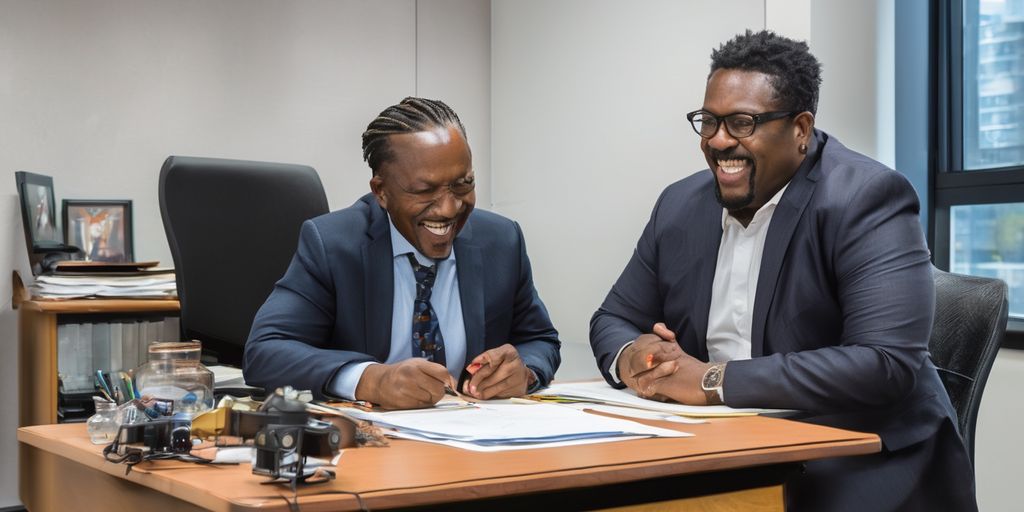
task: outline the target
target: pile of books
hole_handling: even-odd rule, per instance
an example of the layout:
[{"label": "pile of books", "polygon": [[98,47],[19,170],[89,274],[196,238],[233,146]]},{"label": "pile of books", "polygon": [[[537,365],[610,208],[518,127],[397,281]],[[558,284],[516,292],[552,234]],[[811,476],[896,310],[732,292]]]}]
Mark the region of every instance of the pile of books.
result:
[{"label": "pile of books", "polygon": [[70,299],[94,297],[101,298],[133,298],[156,299],[175,299],[177,295],[174,269],[147,268],[130,271],[102,272],[79,270],[58,271],[51,274],[39,275],[29,289],[32,297],[42,299]]}]

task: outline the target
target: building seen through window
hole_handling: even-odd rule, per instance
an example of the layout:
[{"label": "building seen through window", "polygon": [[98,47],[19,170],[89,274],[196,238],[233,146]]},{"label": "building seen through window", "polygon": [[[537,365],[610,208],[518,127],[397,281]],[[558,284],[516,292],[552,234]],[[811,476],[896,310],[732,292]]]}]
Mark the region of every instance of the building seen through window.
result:
[{"label": "building seen through window", "polygon": [[982,0],[965,11],[964,112],[964,168],[970,170],[1004,167],[1024,164],[1024,0]]},{"label": "building seen through window", "polygon": [[1002,279],[1009,285],[1010,316],[1024,318],[1024,203],[995,204],[952,206],[951,211],[950,270],[955,273],[968,274]]},{"label": "building seen through window", "polygon": [[952,121],[963,129],[950,131],[956,138],[947,142],[950,146],[961,148],[960,152],[953,151],[948,167],[939,169],[938,186],[936,198],[938,208],[948,208],[948,245],[949,270],[954,272],[1002,279],[1009,285],[1010,316],[1024,321],[1024,0],[964,0],[950,5],[962,7],[962,26],[950,35],[961,42],[962,53],[953,49],[949,57],[954,69],[957,61],[961,62],[960,74],[949,77],[962,85],[961,91],[948,99],[953,103],[960,102],[961,117]]}]

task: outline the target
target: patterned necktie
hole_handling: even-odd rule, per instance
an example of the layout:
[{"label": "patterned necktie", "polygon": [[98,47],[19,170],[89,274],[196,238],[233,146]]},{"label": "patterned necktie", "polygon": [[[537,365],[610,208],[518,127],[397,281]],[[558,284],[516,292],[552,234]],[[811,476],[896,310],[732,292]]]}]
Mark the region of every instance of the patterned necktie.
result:
[{"label": "patterned necktie", "polygon": [[445,366],[444,345],[437,317],[430,303],[431,294],[436,275],[436,266],[426,266],[420,265],[412,253],[407,253],[416,281],[416,297],[414,303],[412,330],[412,349],[413,357],[421,357]]}]

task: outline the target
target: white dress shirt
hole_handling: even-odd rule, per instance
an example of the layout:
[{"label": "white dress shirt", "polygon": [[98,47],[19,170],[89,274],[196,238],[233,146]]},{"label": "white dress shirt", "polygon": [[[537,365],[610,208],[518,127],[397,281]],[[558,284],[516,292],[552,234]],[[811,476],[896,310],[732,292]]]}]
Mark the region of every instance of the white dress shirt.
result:
[{"label": "white dress shirt", "polygon": [[[722,234],[713,284],[707,334],[707,345],[710,362],[719,362],[751,358],[751,333],[753,308],[765,240],[774,211],[786,189],[788,183],[755,213],[750,223],[745,227],[724,208],[722,214]],[[634,341],[630,341],[621,348],[611,363],[611,374],[616,382],[621,382],[617,364],[622,352]]]},{"label": "white dress shirt", "polygon": [[774,211],[787,187],[788,183],[754,214],[749,224],[745,227],[723,207],[722,217],[722,235],[714,277],[708,322],[707,345],[710,362],[719,362],[751,358],[751,339],[752,315],[765,242]]}]

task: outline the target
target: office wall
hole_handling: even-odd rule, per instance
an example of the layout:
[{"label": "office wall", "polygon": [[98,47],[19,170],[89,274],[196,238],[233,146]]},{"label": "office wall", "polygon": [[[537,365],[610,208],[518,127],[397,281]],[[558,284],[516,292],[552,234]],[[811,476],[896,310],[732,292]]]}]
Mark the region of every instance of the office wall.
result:
[{"label": "office wall", "polygon": [[1004,349],[999,352],[993,367],[984,393],[977,426],[975,462],[979,508],[985,511],[1015,511],[1020,509],[1020,475],[1024,474],[1024,444],[1020,443],[1021,432],[1024,427],[1024,404],[1021,400],[1020,391],[1024,386],[1024,351]]},{"label": "office wall", "polygon": [[764,27],[764,12],[762,0],[711,2],[581,0],[492,2],[492,194],[495,210],[519,221],[525,233],[539,292],[564,340],[560,379],[598,376],[588,342],[589,319],[628,260],[658,194],[666,185],[707,166],[698,150],[698,138],[685,119],[685,113],[701,106],[711,48],[747,27]]},{"label": "office wall", "polygon": [[[0,269],[16,269],[27,276],[27,261],[13,171],[26,170],[54,176],[57,199],[133,199],[136,259],[172,264],[159,215],[156,184],[163,159],[173,154],[305,163],[319,170],[332,209],[343,208],[368,191],[369,169],[361,160],[360,133],[379,111],[404,97],[418,94],[445,99],[459,112],[471,135],[482,203],[489,202],[490,3],[476,0],[305,1],[293,2],[239,0],[215,1],[103,0],[90,2],[45,0],[0,0],[0,171],[8,176],[0,181]],[[0,468],[0,507],[17,504],[16,426],[17,392],[0,393]],[[0,359],[0,389],[16,390],[16,312],[11,310],[9,277],[0,275],[0,345],[6,356]]]}]

